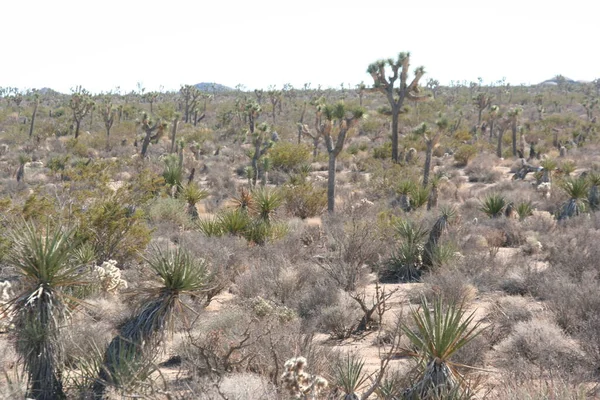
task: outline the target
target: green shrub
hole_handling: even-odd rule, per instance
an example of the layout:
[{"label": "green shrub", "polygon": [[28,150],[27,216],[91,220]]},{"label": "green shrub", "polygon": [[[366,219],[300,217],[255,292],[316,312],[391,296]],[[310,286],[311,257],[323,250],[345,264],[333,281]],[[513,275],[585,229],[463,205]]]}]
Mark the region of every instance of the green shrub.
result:
[{"label": "green shrub", "polygon": [[311,150],[309,146],[305,144],[297,144],[286,142],[277,142],[269,151],[269,156],[271,160],[273,168],[286,172],[290,172],[298,170],[301,166],[310,162],[311,154]]},{"label": "green shrub", "polygon": [[373,151],[373,157],[376,159],[390,159],[392,154],[392,144],[391,142],[387,142],[379,146],[374,148]]},{"label": "green shrub", "polygon": [[295,217],[304,219],[316,216],[322,213],[327,205],[327,192],[326,188],[316,188],[311,183],[305,182],[298,185],[286,187],[283,191],[284,204],[286,211]]},{"label": "green shrub", "polygon": [[472,145],[462,145],[454,154],[454,158],[458,166],[466,166],[472,158],[474,158],[477,153],[477,149]]}]

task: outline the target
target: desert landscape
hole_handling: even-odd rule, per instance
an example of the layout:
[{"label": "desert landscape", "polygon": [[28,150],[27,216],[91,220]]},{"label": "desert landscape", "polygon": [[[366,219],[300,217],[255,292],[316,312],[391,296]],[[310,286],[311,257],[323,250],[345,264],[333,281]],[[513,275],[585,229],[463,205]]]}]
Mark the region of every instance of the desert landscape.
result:
[{"label": "desert landscape", "polygon": [[282,85],[253,90],[214,83],[182,85],[178,91],[91,92],[79,86],[64,94],[50,89],[0,88],[0,344],[0,397],[7,399],[419,399],[597,399],[600,364],[600,213],[600,147],[597,126],[600,81],[577,81],[558,75],[536,85],[511,86],[503,80],[484,84],[482,80],[443,85],[416,67],[409,53],[402,54],[364,66],[369,79],[355,86]]}]

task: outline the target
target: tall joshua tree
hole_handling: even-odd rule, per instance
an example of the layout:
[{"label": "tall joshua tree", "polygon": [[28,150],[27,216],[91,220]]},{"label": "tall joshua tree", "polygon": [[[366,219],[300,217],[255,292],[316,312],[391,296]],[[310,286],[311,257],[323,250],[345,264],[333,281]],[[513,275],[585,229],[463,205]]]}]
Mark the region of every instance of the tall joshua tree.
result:
[{"label": "tall joshua tree", "polygon": [[183,85],[180,89],[180,93],[183,98],[184,104],[184,122],[189,123],[192,116],[196,110],[199,100],[202,94],[199,89],[192,85]]},{"label": "tall joshua tree", "polygon": [[81,123],[85,116],[89,114],[94,106],[94,103],[88,91],[83,89],[80,85],[73,90],[69,104],[70,108],[72,109],[75,126],[75,136],[76,140],[78,137]]},{"label": "tall joshua tree", "polygon": [[34,92],[32,97],[33,99],[33,109],[30,127],[29,132],[29,138],[32,138],[33,134],[35,120],[39,104],[39,94]]},{"label": "tall joshua tree", "polygon": [[424,166],[422,186],[427,187],[429,180],[433,150],[436,146],[443,131],[447,129],[449,125],[447,118],[442,118],[435,122],[438,128],[438,132],[432,132],[427,124],[423,123],[416,128],[415,127],[414,133],[424,138],[426,145],[426,157]]},{"label": "tall joshua tree", "polygon": [[521,108],[517,107],[510,110],[507,115],[509,120],[512,133],[512,148],[513,156],[517,156],[517,129],[519,118],[522,112]]},{"label": "tall joshua tree", "polygon": [[484,93],[479,93],[473,98],[473,102],[476,107],[478,111],[478,126],[481,125],[481,119],[483,110],[489,107],[491,103],[491,97]]},{"label": "tall joshua tree", "polygon": [[490,140],[493,138],[494,128],[495,123],[498,119],[500,115],[500,110],[498,106],[496,105],[492,105],[489,110],[488,114],[488,118],[490,131],[490,137],[489,135]]},{"label": "tall joshua tree", "polygon": [[141,125],[143,130],[145,134],[142,144],[141,155],[142,158],[145,158],[149,144],[154,141],[156,141],[161,137],[165,130],[167,125],[163,122],[160,119],[153,123],[150,119],[146,113],[144,113],[142,118]]},{"label": "tall joshua tree", "polygon": [[[360,108],[347,108],[342,101],[334,105],[326,105],[323,109],[323,115],[325,119],[322,130],[329,157],[328,174],[328,212],[333,213],[335,205],[335,185],[336,163],[337,157],[343,149],[348,131],[362,118],[364,111]],[[337,134],[337,137],[333,137]]]},{"label": "tall joshua tree", "polygon": [[[420,67],[416,68],[413,80],[408,84],[408,78],[410,63],[410,53],[401,52],[396,59],[380,60],[369,65],[367,71],[374,80],[374,88],[385,94],[390,105],[392,117],[392,160],[398,163],[398,125],[399,115],[402,109],[405,99],[416,102],[427,101],[429,96],[419,96],[419,81],[425,73],[424,67]],[[391,69],[392,75],[386,77],[386,65]],[[399,80],[399,87],[394,87],[395,83]]]},{"label": "tall joshua tree", "polygon": [[100,113],[102,117],[106,131],[106,150],[108,151],[110,148],[110,131],[114,123],[115,117],[117,114],[117,109],[112,102],[109,96],[107,96],[102,99],[102,104],[100,107]]}]

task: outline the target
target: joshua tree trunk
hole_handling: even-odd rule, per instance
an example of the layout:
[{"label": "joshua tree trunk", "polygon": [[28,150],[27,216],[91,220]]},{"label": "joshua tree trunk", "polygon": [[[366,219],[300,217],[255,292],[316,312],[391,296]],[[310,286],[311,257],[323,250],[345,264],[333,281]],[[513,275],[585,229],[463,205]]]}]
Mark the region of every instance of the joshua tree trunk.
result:
[{"label": "joshua tree trunk", "polygon": [[75,139],[77,139],[79,134],[80,126],[80,120],[76,120],[75,123]]},{"label": "joshua tree trunk", "polygon": [[422,184],[424,188],[428,185],[428,181],[431,167],[431,161],[434,143],[431,139],[427,141],[427,146],[425,163],[424,167],[423,180]]},{"label": "joshua tree trunk", "polygon": [[399,107],[394,106],[392,112],[392,159],[394,163],[398,163],[398,141],[399,143],[398,136],[399,114]]},{"label": "joshua tree trunk", "polygon": [[513,121],[511,125],[512,135],[512,148],[513,156],[516,156],[517,154],[517,126],[516,121]]},{"label": "joshua tree trunk", "polygon": [[32,138],[33,131],[34,129],[34,125],[38,107],[38,101],[35,101],[31,121],[29,133],[29,138]]},{"label": "joshua tree trunk", "polygon": [[336,165],[336,161],[337,155],[334,151],[329,153],[328,178],[328,190],[327,194],[328,202],[328,212],[333,213],[335,205],[335,187]]},{"label": "joshua tree trunk", "polygon": [[177,115],[174,119],[173,124],[172,132],[171,143],[170,153],[172,153],[175,151],[176,135],[178,126],[179,118]]},{"label": "joshua tree trunk", "polygon": [[502,158],[502,142],[503,136],[505,129],[501,128],[500,128],[498,132],[498,137],[497,148],[496,153],[498,158]]}]

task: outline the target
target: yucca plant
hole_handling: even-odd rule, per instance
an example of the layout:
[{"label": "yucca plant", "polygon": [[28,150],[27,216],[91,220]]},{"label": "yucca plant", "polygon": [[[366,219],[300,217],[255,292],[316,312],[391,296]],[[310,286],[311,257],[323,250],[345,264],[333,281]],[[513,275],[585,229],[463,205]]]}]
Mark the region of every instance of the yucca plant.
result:
[{"label": "yucca plant", "polygon": [[259,219],[267,223],[270,223],[277,208],[281,206],[283,202],[283,197],[279,191],[267,188],[258,188],[252,191],[252,197],[254,200],[257,214]]},{"label": "yucca plant", "polygon": [[533,215],[533,205],[531,201],[523,201],[519,203],[518,203],[516,207],[516,210],[519,217],[519,220],[523,221],[526,218],[532,215]]},{"label": "yucca plant", "polygon": [[505,197],[497,193],[493,193],[495,194],[490,194],[480,201],[481,203],[480,211],[484,212],[488,217],[493,218],[497,218],[501,216],[505,207],[507,203]]},{"label": "yucca plant", "polygon": [[410,202],[411,209],[415,210],[423,206],[428,203],[429,197],[430,189],[427,187],[418,186],[417,184],[410,193],[410,198],[409,202]]},{"label": "yucca plant", "polygon": [[245,234],[251,223],[251,219],[244,211],[236,209],[237,210],[227,210],[220,213],[217,217],[220,225],[223,232],[233,235],[241,236]]},{"label": "yucca plant", "polygon": [[165,167],[163,173],[163,177],[165,181],[169,188],[176,187],[178,192],[181,187],[183,176],[183,167],[180,162],[179,157],[175,154],[171,154],[166,156],[164,160]]},{"label": "yucca plant", "polygon": [[414,328],[405,323],[402,328],[416,351],[405,351],[406,353],[423,361],[426,366],[421,380],[404,393],[404,398],[418,400],[447,398],[443,396],[449,393],[457,393],[458,389],[466,385],[465,380],[456,369],[457,364],[453,363],[450,359],[455,353],[470,342],[482,332],[480,328],[481,322],[474,323],[474,312],[467,315],[464,304],[459,304],[451,302],[447,303],[440,297],[436,298],[432,306],[429,305],[425,297],[422,297],[420,309],[413,309],[410,314]]},{"label": "yucca plant", "polygon": [[563,173],[566,176],[570,176],[576,169],[576,165],[574,161],[572,160],[566,160],[560,165],[560,169]]},{"label": "yucca plant", "polygon": [[[441,208],[441,214],[434,224],[432,228],[429,232],[429,238],[424,247],[424,251],[423,262],[425,267],[432,267],[435,253],[442,235],[447,229],[449,224],[451,224],[457,218],[457,212],[454,207],[446,206]],[[444,252],[439,254],[445,254]]]},{"label": "yucca plant", "polygon": [[575,179],[567,179],[561,183],[561,187],[569,197],[569,200],[562,206],[557,218],[561,220],[572,217],[586,211],[589,183],[583,178],[579,178]]},{"label": "yucca plant", "polygon": [[336,386],[340,387],[345,392],[344,400],[358,400],[359,398],[356,393],[368,380],[369,376],[363,372],[364,364],[365,364],[364,360],[355,354],[347,354],[344,358],[337,360],[334,366],[333,376],[333,380]]},{"label": "yucca plant", "polygon": [[149,353],[145,350],[149,350],[156,355],[156,349],[164,339],[165,334],[173,330],[174,315],[183,315],[186,307],[182,301],[182,295],[198,295],[210,289],[211,276],[207,263],[202,259],[196,258],[182,248],[164,251],[159,248],[154,248],[150,257],[146,259],[148,267],[155,275],[155,286],[139,290],[140,299],[135,315],[126,321],[119,330],[119,335],[112,339],[105,353],[103,365],[100,370],[98,378],[94,385],[94,393],[101,396],[108,384],[119,386],[119,376],[117,372],[123,370],[123,362],[129,367],[146,363],[140,363]]},{"label": "yucca plant", "polygon": [[391,279],[405,281],[413,281],[418,279],[422,273],[424,248],[423,243],[428,232],[423,226],[410,220],[400,220],[394,227],[401,240],[398,246],[393,252],[390,258],[386,263],[381,275],[382,280]]},{"label": "yucca plant", "polygon": [[246,213],[253,211],[255,208],[255,202],[251,193],[246,188],[241,188],[238,196],[233,198],[232,201],[236,210],[242,211]]},{"label": "yucca plant", "polygon": [[33,224],[23,223],[11,232],[12,249],[7,258],[8,264],[14,267],[21,277],[22,291],[8,303],[9,312],[13,314],[16,334],[16,349],[21,358],[28,377],[28,396],[37,400],[65,399],[61,377],[63,349],[60,338],[62,327],[69,314],[71,308],[77,305],[76,300],[64,292],[73,286],[82,284],[80,266],[75,262],[74,251],[78,247],[71,231],[64,231],[59,227],[40,229]]},{"label": "yucca plant", "polygon": [[200,188],[196,183],[190,182],[183,190],[183,196],[187,204],[187,212],[193,220],[198,219],[198,212],[196,208],[196,203],[203,199],[207,197],[209,193],[205,190]]},{"label": "yucca plant", "polygon": [[210,217],[206,218],[198,219],[196,225],[198,230],[206,236],[209,237],[218,237],[223,236],[224,232],[223,227],[219,218],[215,217]]},{"label": "yucca plant", "polygon": [[588,199],[588,204],[591,210],[594,211],[598,210],[600,207],[600,174],[593,172],[588,175],[589,186]]},{"label": "yucca plant", "polygon": [[397,187],[396,191],[400,197],[399,202],[400,202],[400,206],[404,211],[408,212],[412,210],[411,198],[412,194],[417,187],[417,185],[411,180],[404,180],[399,183]]}]

